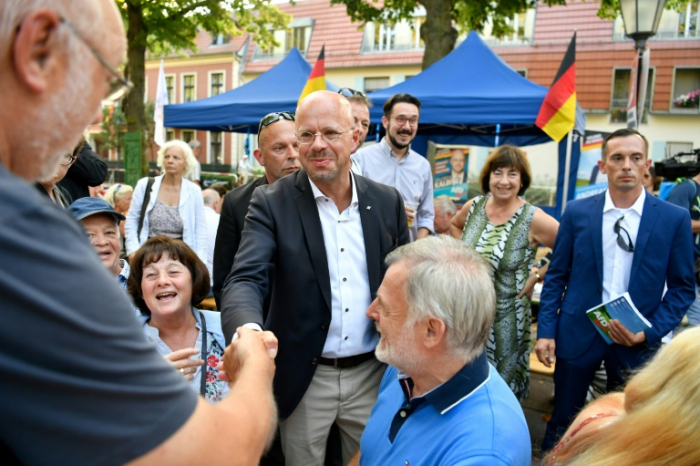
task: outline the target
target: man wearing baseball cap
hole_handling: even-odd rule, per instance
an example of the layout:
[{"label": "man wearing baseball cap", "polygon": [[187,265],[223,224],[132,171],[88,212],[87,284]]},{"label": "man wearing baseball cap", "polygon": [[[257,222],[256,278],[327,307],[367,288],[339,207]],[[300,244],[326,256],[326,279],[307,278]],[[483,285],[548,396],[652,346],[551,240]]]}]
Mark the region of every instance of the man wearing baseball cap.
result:
[{"label": "man wearing baseball cap", "polygon": [[82,223],[89,240],[102,262],[109,272],[116,276],[120,285],[125,289],[130,269],[127,261],[119,258],[120,242],[119,221],[126,219],[123,215],[115,211],[108,202],[99,198],[85,197],[77,200],[66,209],[74,218]]}]

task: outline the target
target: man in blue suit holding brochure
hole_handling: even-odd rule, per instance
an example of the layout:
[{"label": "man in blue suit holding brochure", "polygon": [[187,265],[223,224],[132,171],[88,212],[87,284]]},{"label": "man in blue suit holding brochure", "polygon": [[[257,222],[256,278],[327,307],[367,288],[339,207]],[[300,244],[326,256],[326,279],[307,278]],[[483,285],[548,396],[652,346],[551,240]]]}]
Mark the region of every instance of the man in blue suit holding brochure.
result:
[{"label": "man in blue suit holding brochure", "polygon": [[[541,297],[538,325],[538,339],[535,349],[539,360],[548,367],[556,360],[554,376],[555,390],[555,406],[544,437],[542,451],[550,450],[585,402],[587,389],[601,363],[605,361],[608,391],[621,386],[630,369],[637,368],[658,349],[664,336],[678,325],[694,298],[693,253],[689,212],[647,194],[642,186],[643,174],[652,162],[647,158],[648,142],[642,134],[633,129],[620,129],[609,135],[603,145],[599,169],[608,176],[608,190],[602,194],[571,202],[563,215]],[[608,324],[613,345],[607,344],[586,315],[586,310],[618,297],[628,291],[632,301],[653,327],[634,334],[615,319]]]}]

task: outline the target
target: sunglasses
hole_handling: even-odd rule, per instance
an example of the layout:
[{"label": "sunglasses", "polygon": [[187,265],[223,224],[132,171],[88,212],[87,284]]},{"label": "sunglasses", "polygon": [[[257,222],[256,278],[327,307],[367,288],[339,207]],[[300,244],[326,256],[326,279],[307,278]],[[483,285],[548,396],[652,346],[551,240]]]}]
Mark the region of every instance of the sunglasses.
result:
[{"label": "sunglasses", "polygon": [[340,88],[337,93],[346,97],[347,98],[353,97],[358,96],[356,97],[366,98],[366,96],[363,92],[348,88]]},{"label": "sunglasses", "polygon": [[[625,251],[630,253],[634,252],[634,246],[629,233],[625,228],[621,226],[621,221],[625,218],[622,215],[616,222],[614,226],[614,231],[617,235],[617,244]],[[627,238],[626,242],[620,232],[624,232]]]},{"label": "sunglasses", "polygon": [[281,112],[273,112],[266,115],[260,120],[258,131],[258,136],[262,129],[282,119],[295,122],[295,117],[294,113],[286,111]]}]

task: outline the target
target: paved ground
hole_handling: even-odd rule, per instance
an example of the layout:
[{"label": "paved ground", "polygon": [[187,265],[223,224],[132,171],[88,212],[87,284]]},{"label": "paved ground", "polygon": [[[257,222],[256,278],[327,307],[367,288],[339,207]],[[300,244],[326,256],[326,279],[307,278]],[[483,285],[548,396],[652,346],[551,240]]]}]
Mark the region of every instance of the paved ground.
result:
[{"label": "paved ground", "polygon": [[552,399],[553,389],[553,382],[551,376],[543,375],[531,373],[531,386],[529,398],[521,403],[530,432],[531,439],[533,447],[533,459],[532,466],[537,466],[540,462],[535,458],[539,458],[540,447],[544,434],[547,420],[543,417],[550,414],[553,407]]}]

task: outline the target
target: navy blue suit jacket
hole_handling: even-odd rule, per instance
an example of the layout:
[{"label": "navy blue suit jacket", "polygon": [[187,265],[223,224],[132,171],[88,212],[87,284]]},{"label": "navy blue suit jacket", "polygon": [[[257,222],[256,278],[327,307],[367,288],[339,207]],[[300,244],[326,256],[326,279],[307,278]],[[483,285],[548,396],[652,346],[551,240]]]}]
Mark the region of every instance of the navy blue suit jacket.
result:
[{"label": "navy blue suit jacket", "polygon": [[[586,352],[597,339],[603,340],[586,315],[586,311],[602,302],[603,261],[602,242],[602,224],[605,193],[571,202],[563,215],[543,288],[538,319],[538,338],[554,338],[556,342],[556,356],[566,359],[577,358]],[[652,328],[645,331],[647,343],[630,348],[612,344],[622,361],[630,361],[640,351],[658,346],[662,337],[678,325],[695,297],[691,224],[688,211],[647,194],[645,200],[634,253],[628,290],[632,300],[638,309],[652,324]],[[669,288],[664,296],[664,284]]]}]

